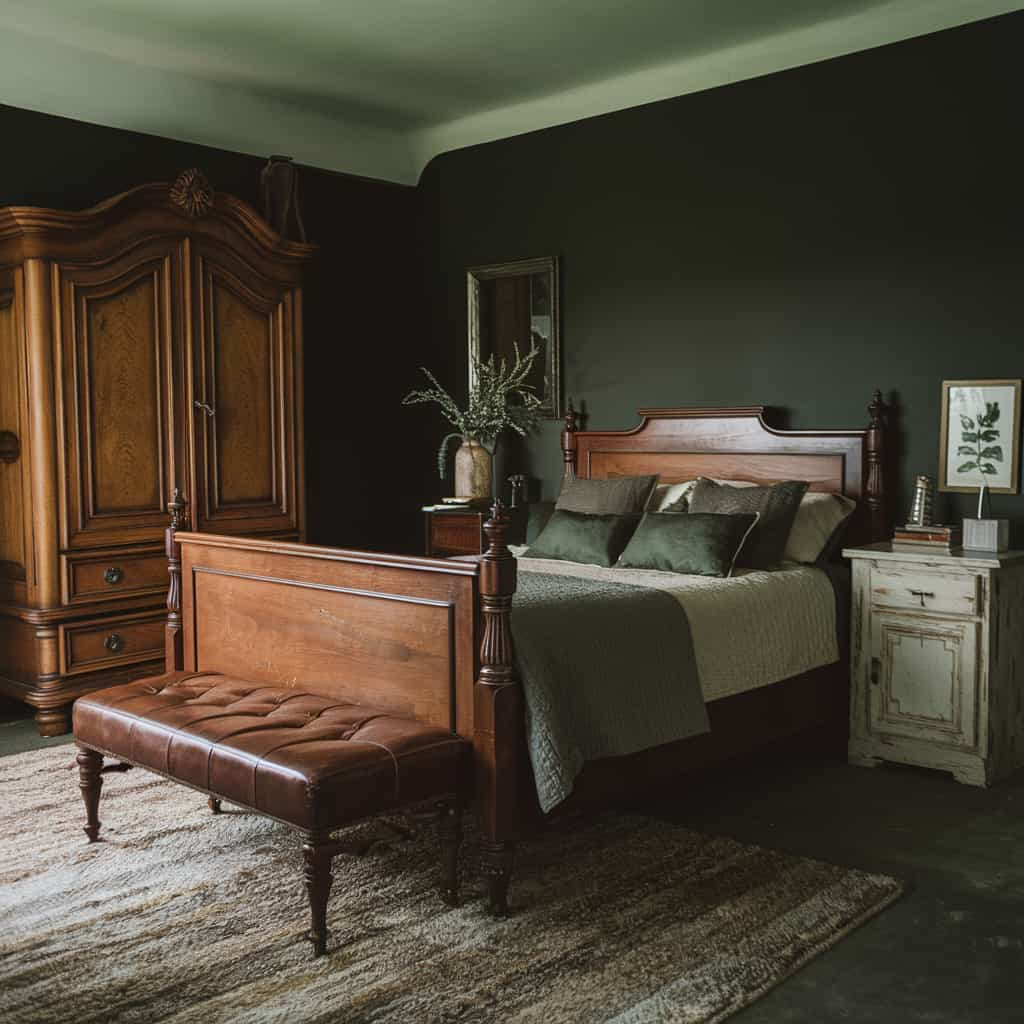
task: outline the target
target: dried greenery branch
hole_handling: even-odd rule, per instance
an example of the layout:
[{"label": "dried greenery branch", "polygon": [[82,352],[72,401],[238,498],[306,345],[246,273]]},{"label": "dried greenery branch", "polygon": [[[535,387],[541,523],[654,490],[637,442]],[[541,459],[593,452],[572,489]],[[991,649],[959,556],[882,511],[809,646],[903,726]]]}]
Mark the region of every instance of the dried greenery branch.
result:
[{"label": "dried greenery branch", "polygon": [[403,400],[403,405],[435,403],[456,431],[447,435],[441,443],[438,454],[439,473],[443,480],[445,473],[447,445],[456,437],[478,441],[493,452],[499,434],[506,428],[524,436],[534,427],[539,417],[541,400],[527,380],[540,350],[534,344],[524,356],[515,344],[515,359],[510,365],[504,358],[497,362],[493,354],[485,360],[473,360],[474,380],[466,408],[462,410],[451,395],[428,369],[420,367],[432,387],[410,392]]}]

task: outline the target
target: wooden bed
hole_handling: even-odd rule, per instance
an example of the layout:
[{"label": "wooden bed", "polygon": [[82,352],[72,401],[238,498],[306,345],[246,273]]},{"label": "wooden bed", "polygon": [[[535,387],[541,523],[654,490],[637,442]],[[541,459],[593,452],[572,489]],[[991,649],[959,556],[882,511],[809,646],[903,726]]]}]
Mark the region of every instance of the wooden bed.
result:
[{"label": "wooden bed", "polygon": [[[452,729],[473,742],[476,804],[485,838],[484,863],[492,912],[505,913],[515,843],[529,835],[541,821],[526,745],[522,689],[515,677],[510,617],[518,564],[505,543],[509,521],[499,504],[486,527],[490,549],[476,561],[415,558],[178,531],[180,508],[176,508],[168,538],[171,579],[167,633],[167,669],[210,671],[361,700]],[[566,474],[595,478],[657,472],[667,484],[701,475],[765,482],[796,478],[811,481],[812,489],[843,494],[859,501],[850,539],[860,542],[887,537],[889,525],[883,483],[883,405],[876,391],[866,431],[777,431],[765,425],[762,407],[703,410],[641,410],[641,424],[630,432],[579,431],[571,406],[561,440]],[[760,689],[709,703],[710,734],[586,766],[564,810],[641,797],[670,781],[734,757],[808,737],[844,748],[850,671],[846,660]]]}]

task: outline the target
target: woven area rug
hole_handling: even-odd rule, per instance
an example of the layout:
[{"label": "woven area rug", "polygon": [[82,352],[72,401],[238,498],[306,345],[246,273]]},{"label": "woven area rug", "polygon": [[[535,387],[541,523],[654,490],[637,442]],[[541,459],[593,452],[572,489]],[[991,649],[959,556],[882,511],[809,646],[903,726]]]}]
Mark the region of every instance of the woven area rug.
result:
[{"label": "woven area rug", "polygon": [[[467,844],[463,907],[448,910],[434,894],[436,847],[429,829],[375,844],[364,857],[337,857],[329,920],[329,955],[316,961],[303,935],[308,919],[297,840],[285,827],[238,811],[212,816],[201,795],[138,770],[106,776],[101,811],[105,842],[87,845],[71,746],[0,758],[0,1012],[4,1024],[111,1022],[429,1022],[535,1021],[550,1024],[720,1021],[752,1001],[898,897],[897,881],[709,836],[653,819],[619,815],[566,822],[522,848],[513,889],[514,916],[494,922],[480,909],[472,839]],[[350,829],[353,842],[391,834],[381,823]]]}]

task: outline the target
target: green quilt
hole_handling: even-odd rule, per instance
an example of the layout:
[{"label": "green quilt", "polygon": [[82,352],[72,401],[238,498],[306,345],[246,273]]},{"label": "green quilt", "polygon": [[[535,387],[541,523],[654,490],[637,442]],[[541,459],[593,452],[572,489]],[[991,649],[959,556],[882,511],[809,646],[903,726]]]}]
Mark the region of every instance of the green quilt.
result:
[{"label": "green quilt", "polygon": [[689,624],[684,609],[674,597],[655,588],[531,572],[520,572],[511,618],[517,668],[525,693],[527,738],[540,804],[547,812],[571,794],[574,782],[587,760],[626,754],[709,731],[708,719],[697,671]]}]

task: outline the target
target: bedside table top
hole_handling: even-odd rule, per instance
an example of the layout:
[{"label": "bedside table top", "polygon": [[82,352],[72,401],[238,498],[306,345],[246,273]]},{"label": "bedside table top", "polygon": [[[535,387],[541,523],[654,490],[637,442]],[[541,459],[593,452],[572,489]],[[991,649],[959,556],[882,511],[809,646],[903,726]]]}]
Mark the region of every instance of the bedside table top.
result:
[{"label": "bedside table top", "polygon": [[1024,550],[1014,550],[998,553],[957,549],[952,552],[919,548],[896,546],[891,542],[886,541],[854,548],[843,548],[842,555],[848,558],[870,558],[882,561],[897,561],[923,563],[941,563],[978,568],[996,568],[1024,560]]}]

